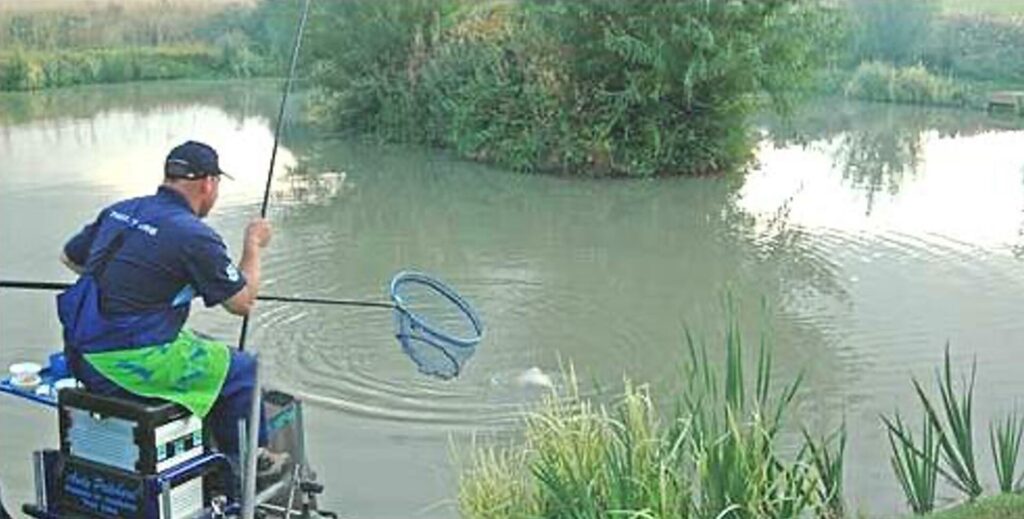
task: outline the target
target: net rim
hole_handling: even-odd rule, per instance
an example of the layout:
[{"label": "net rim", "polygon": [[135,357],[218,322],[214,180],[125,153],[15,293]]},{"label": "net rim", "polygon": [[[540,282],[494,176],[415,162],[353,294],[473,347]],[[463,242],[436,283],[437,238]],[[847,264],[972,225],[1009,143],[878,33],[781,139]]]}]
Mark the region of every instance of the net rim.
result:
[{"label": "net rim", "polygon": [[[476,346],[483,338],[484,330],[482,320],[470,304],[453,289],[438,279],[418,271],[401,271],[392,278],[389,291],[396,310],[403,318],[407,319],[418,329],[438,339],[459,347],[471,348]],[[436,329],[407,308],[405,303],[398,293],[399,287],[406,283],[419,283],[434,289],[457,306],[468,318],[476,333],[474,337],[459,337],[447,334]]]}]

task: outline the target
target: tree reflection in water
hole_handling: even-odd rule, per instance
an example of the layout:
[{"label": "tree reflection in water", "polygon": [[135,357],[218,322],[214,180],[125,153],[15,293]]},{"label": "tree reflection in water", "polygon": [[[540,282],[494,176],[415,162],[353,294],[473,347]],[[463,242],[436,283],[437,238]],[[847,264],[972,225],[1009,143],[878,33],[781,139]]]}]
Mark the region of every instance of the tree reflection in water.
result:
[{"label": "tree reflection in water", "polygon": [[865,215],[871,215],[880,192],[894,197],[899,193],[902,186],[918,174],[923,155],[923,141],[931,133],[940,138],[967,137],[993,131],[1024,129],[1024,118],[993,118],[986,113],[944,108],[914,107],[880,103],[845,102],[832,100],[807,105],[793,120],[766,119],[763,123],[767,139],[776,147],[795,145],[809,146],[813,143],[824,143],[831,146],[834,167],[841,172],[844,181],[866,193]]}]

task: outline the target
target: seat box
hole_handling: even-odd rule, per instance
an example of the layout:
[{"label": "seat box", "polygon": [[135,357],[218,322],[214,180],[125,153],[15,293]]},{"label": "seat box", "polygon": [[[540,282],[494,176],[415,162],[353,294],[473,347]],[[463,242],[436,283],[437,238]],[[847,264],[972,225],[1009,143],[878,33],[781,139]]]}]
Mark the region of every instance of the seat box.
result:
[{"label": "seat box", "polygon": [[76,458],[123,471],[140,475],[157,474],[204,453],[204,435],[202,421],[179,405],[160,401],[147,401],[99,396],[80,389],[63,389],[58,396],[61,451],[65,458]]}]

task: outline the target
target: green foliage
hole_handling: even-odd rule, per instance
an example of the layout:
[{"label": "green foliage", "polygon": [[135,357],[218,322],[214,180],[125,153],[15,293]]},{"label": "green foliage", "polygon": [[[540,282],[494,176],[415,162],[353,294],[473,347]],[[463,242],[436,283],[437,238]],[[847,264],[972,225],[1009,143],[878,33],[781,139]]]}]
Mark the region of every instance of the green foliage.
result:
[{"label": "green foliage", "polygon": [[780,110],[787,109],[821,57],[816,41],[833,20],[812,0],[788,0],[768,2],[709,2],[694,0],[555,2],[472,2],[468,0],[416,0],[401,2],[358,1],[322,5],[313,20],[310,43],[316,63],[317,115],[332,126],[389,140],[452,148],[461,156],[495,162],[523,171],[544,170],[621,175],[696,174],[730,170],[748,158],[750,145],[745,123],[750,112],[768,102]]},{"label": "green foliage", "polygon": [[845,88],[845,96],[861,100],[907,103],[911,104],[964,105],[968,95],[964,88],[953,80],[939,77],[932,74],[921,64],[898,68],[883,62],[863,62],[852,75]]},{"label": "green foliage", "polygon": [[[845,448],[847,439],[845,422],[839,429],[827,437],[815,440],[805,428],[803,431],[804,447],[819,477],[817,492],[820,508],[819,516],[825,519],[842,519],[845,515],[845,502],[843,494]],[[833,443],[837,444],[833,450]]]},{"label": "green foliage", "polygon": [[[1014,2],[1007,2],[999,9],[961,0],[847,0],[845,9],[850,35],[842,65],[845,69],[864,68],[864,63],[890,63],[899,71],[920,68],[919,72],[902,79],[917,85],[908,85],[909,92],[891,94],[884,88],[867,88],[864,97],[902,103],[957,104],[962,103],[963,87],[955,88],[950,84],[944,88],[952,97],[928,94],[934,82],[929,73],[945,76],[944,82],[967,81],[984,81],[1008,84],[1024,82],[1024,53],[1019,52],[1024,45],[1024,18],[1019,17],[1021,7],[1009,7]],[[862,74],[871,71],[857,70]]]},{"label": "green foliage", "polygon": [[[256,3],[255,7],[239,6],[230,7],[217,12],[195,27],[192,33],[194,39],[214,44],[225,54],[238,54],[242,61],[236,65],[255,74],[283,74],[289,62],[295,28],[303,6],[302,0],[263,0]],[[236,76],[245,77],[245,71],[240,71]],[[225,56],[224,60],[231,60],[232,56]],[[313,10],[318,5],[314,1]],[[300,59],[300,66],[305,62]]]},{"label": "green foliage", "polygon": [[1016,468],[1022,440],[1024,436],[1024,421],[1018,413],[1014,412],[998,423],[991,423],[989,428],[990,442],[997,479],[1001,492],[1008,493],[1016,491],[1020,482],[1016,478]]},{"label": "green foliage", "polygon": [[901,64],[912,64],[920,60],[924,49],[932,33],[933,24],[939,12],[940,7],[937,0],[850,0],[848,4],[852,20],[853,32],[852,44],[853,48],[852,57],[855,64],[863,61],[878,60]]},{"label": "green foliage", "polygon": [[127,3],[74,4],[63,10],[53,6],[11,8],[0,11],[0,50],[0,57],[0,90],[28,90],[91,83],[104,83],[153,79],[229,77],[248,77],[280,72],[285,69],[276,56],[288,52],[297,9],[293,2],[262,2],[254,7],[231,7],[194,0],[151,0]]},{"label": "green foliage", "polygon": [[640,517],[661,518],[791,518],[811,515],[831,519],[842,515],[842,473],[845,437],[843,432],[815,442],[808,433],[794,455],[784,456],[778,447],[781,425],[800,383],[800,378],[778,392],[772,389],[770,346],[762,339],[756,374],[750,381],[744,374],[743,347],[735,321],[730,319],[725,340],[726,357],[724,370],[712,366],[707,347],[687,334],[689,361],[682,375],[686,386],[684,397],[671,420],[662,420],[646,387],[626,383],[622,394],[605,406],[580,397],[575,376],[570,370],[565,394],[553,394],[540,410],[528,416],[525,445],[498,449],[478,448],[460,480],[459,508],[465,517],[509,518],[513,517],[582,518]]},{"label": "green foliage", "polygon": [[[972,502],[982,495],[983,489],[976,468],[973,434],[973,396],[977,365],[972,366],[970,378],[964,380],[959,394],[954,387],[949,349],[947,345],[943,368],[936,376],[941,408],[927,395],[919,382],[914,378],[913,384],[924,413],[922,442],[919,446],[903,425],[898,412],[893,420],[881,417],[888,429],[893,455],[893,467],[914,512],[923,513],[930,511],[934,504],[934,485],[937,474]],[[1017,483],[1014,479],[1021,440],[1024,435],[1024,422],[1014,413],[1001,423],[989,423],[990,440],[997,479],[1003,493],[1015,492]],[[951,514],[951,517],[976,517],[970,510]],[[989,517],[978,512],[977,517]],[[1018,505],[1007,510],[1019,509]],[[991,517],[1003,517],[997,513]]]},{"label": "green foliage", "polygon": [[935,440],[934,428],[927,419],[923,421],[920,444],[917,443],[911,431],[904,424],[898,412],[893,419],[881,417],[886,427],[892,455],[890,462],[908,504],[915,514],[924,514],[934,510],[936,484],[939,467],[940,447]]},{"label": "green foliage", "polygon": [[34,8],[33,2],[24,2],[22,6],[12,6],[0,10],[0,49],[19,45],[31,50],[50,51],[73,49],[126,47],[146,47],[197,43],[195,31],[207,21],[225,9],[216,3],[197,0],[147,0],[123,1],[114,0],[107,2],[69,2],[65,5],[42,5]]},{"label": "green foliage", "polygon": [[490,447],[478,447],[471,452],[467,470],[460,475],[458,501],[460,509],[471,513],[472,517],[484,519],[496,519],[540,516],[531,493],[532,487],[526,454],[520,449],[511,448],[501,449]]},{"label": "green foliage", "polygon": [[0,90],[28,90],[34,88],[41,82],[42,70],[39,64],[29,59],[23,51],[16,50],[5,59],[0,61]]},{"label": "green foliage", "polygon": [[973,401],[973,393],[976,371],[976,366],[972,367],[970,380],[959,396],[955,393],[951,373],[951,364],[948,345],[945,354],[944,371],[936,376],[941,397],[942,407],[938,409],[927,396],[919,383],[914,379],[914,386],[929,421],[936,434],[942,455],[945,469],[939,470],[948,482],[972,500],[982,494],[982,489],[975,466],[972,419]]},{"label": "green foliage", "polygon": [[265,68],[265,61],[253,51],[251,41],[242,31],[232,30],[218,37],[215,42],[219,56],[219,68],[226,71],[231,77],[249,77],[257,75],[263,72]]},{"label": "green foliage", "polygon": [[923,57],[933,69],[946,71],[966,79],[1024,83],[1024,55],[1021,51],[1024,46],[1024,18],[987,17],[961,14],[945,17],[937,24],[929,45]]},{"label": "green foliage", "polygon": [[103,50],[73,51],[52,53],[19,51],[9,54],[0,53],[0,90],[30,90],[84,84],[150,80],[224,76],[224,58],[213,49],[201,46],[166,47],[119,50]]}]

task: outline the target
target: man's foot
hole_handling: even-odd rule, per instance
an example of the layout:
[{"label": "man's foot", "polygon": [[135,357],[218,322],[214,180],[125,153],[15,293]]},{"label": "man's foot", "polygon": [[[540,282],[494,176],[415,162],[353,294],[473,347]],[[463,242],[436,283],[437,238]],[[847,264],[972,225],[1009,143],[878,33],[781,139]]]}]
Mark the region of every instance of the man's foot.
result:
[{"label": "man's foot", "polygon": [[277,453],[268,450],[264,448],[260,448],[257,459],[257,480],[278,480],[284,475],[287,468],[291,461],[289,454],[285,452]]}]

